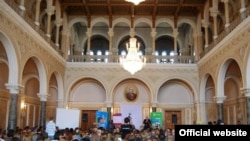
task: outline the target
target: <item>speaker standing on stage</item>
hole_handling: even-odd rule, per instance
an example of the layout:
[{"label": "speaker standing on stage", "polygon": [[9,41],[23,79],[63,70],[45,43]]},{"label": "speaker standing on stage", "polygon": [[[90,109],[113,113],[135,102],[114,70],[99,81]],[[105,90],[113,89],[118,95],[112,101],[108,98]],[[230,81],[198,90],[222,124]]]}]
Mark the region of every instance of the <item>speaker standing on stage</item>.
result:
[{"label": "speaker standing on stage", "polygon": [[151,121],[147,116],[143,121],[144,126],[143,129],[143,130],[147,130],[151,129]]}]

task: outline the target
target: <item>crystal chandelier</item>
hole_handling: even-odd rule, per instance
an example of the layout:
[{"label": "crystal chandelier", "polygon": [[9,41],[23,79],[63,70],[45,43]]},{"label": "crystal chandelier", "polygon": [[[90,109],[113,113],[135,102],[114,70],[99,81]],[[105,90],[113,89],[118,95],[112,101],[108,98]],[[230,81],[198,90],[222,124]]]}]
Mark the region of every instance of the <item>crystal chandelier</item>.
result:
[{"label": "crystal chandelier", "polygon": [[138,52],[140,44],[136,42],[136,38],[130,38],[129,43],[130,44],[126,44],[127,50],[127,55],[123,56],[120,57],[120,63],[124,69],[131,73],[132,75],[136,73],[136,72],[140,70],[145,66],[146,62],[146,58],[139,54]]},{"label": "crystal chandelier", "polygon": [[134,3],[134,5],[137,5],[142,2],[146,0],[125,0],[128,2]]}]

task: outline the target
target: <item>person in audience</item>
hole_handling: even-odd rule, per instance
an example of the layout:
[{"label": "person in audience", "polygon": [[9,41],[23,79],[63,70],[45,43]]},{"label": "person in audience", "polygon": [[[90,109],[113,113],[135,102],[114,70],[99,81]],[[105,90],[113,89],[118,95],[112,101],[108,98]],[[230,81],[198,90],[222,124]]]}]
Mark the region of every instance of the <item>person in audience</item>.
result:
[{"label": "person in audience", "polygon": [[80,141],[82,139],[82,135],[80,129],[79,128],[75,128],[74,135],[73,133],[72,139],[75,140],[79,140]]},{"label": "person in audience", "polygon": [[95,127],[95,128],[92,129],[90,136],[90,141],[101,141],[101,138],[99,129]]},{"label": "person in audience", "polygon": [[113,132],[115,128],[115,123],[114,125],[113,120],[109,120],[108,127],[108,131],[109,133],[113,133]]},{"label": "person in audience", "polygon": [[62,130],[60,130],[58,126],[56,126],[56,130],[54,136],[54,140],[59,140],[61,135],[63,134]]},{"label": "person in audience", "polygon": [[0,141],[5,141],[4,138],[5,135],[4,134],[3,130],[1,128],[0,130]]},{"label": "person in audience", "polygon": [[70,129],[71,128],[65,128],[62,135],[61,134],[60,139],[61,139],[70,140],[68,141],[72,140],[72,137],[73,135]]},{"label": "person in audience", "polygon": [[36,141],[43,140],[47,139],[48,138],[48,134],[45,130],[44,127],[41,126],[38,130],[37,132],[37,136]]},{"label": "person in audience", "polygon": [[48,138],[51,138],[49,139],[54,140],[55,130],[56,132],[56,125],[54,121],[54,117],[50,117],[50,119],[46,126],[46,131],[48,134]]}]

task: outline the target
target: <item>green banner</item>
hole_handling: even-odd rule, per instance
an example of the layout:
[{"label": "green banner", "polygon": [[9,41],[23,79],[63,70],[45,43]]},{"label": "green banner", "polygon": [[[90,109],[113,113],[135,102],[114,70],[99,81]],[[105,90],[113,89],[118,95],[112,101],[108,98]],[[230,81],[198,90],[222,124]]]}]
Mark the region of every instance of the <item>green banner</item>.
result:
[{"label": "green banner", "polygon": [[150,115],[150,117],[152,125],[153,126],[155,127],[162,126],[163,122],[162,124],[163,117],[162,119],[162,113],[160,112],[152,112]]}]

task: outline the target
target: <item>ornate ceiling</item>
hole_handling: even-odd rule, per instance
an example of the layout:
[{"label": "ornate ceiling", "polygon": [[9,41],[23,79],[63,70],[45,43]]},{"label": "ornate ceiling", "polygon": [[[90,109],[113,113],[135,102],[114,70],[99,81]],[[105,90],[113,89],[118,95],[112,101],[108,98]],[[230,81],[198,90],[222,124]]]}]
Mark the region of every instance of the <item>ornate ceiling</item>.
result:
[{"label": "ornate ceiling", "polygon": [[96,16],[109,16],[110,19],[115,16],[130,16],[132,19],[133,17],[150,16],[154,21],[157,17],[168,16],[172,16],[176,23],[177,19],[182,16],[189,17],[197,17],[198,13],[203,12],[204,6],[207,0],[146,0],[138,5],[134,5],[131,3],[124,0],[60,0],[62,8],[69,16],[85,16],[89,18]]}]

